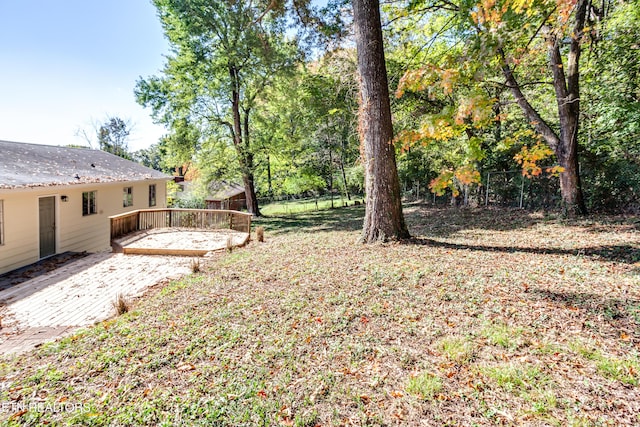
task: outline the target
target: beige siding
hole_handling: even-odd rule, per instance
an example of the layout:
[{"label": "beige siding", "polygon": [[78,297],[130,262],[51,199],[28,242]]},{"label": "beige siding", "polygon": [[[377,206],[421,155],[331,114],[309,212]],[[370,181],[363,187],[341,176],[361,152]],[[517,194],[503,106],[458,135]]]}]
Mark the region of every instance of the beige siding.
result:
[{"label": "beige siding", "polygon": [[[149,185],[156,184],[156,208],[166,208],[166,180],[148,180],[150,181],[57,187],[41,189],[5,190],[0,192],[0,200],[4,201],[4,220],[5,244],[0,247],[0,274],[39,261],[39,239],[38,198],[46,196],[56,196],[56,218],[57,222],[56,241],[57,254],[68,251],[81,252],[96,252],[110,250],[110,225],[109,216],[137,209],[147,209]],[[97,214],[82,216],[82,193],[87,191],[97,191]],[[128,186],[133,186],[133,206],[123,208],[123,189]],[[66,196],[66,201],[61,201],[61,196]]]},{"label": "beige siding", "polygon": [[0,195],[3,200],[5,238],[4,245],[0,246],[0,273],[34,262],[38,259],[39,255],[38,214],[38,198],[36,194],[21,193],[17,194],[4,194]]}]

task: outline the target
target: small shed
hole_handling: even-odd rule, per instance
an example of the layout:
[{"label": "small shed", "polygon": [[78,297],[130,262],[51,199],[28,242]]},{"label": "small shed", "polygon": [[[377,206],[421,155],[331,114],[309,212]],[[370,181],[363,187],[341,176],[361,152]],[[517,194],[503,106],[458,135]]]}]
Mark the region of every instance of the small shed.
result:
[{"label": "small shed", "polygon": [[208,195],[205,200],[207,209],[218,209],[235,210],[239,211],[247,208],[246,201],[245,190],[244,186],[236,183],[224,181],[216,181],[209,184],[208,189]]}]

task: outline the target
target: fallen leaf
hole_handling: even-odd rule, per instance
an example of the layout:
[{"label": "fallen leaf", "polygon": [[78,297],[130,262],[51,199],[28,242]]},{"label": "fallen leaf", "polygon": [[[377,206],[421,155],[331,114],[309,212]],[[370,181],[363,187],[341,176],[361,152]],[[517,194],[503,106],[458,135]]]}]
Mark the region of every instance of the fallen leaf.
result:
[{"label": "fallen leaf", "polygon": [[22,416],[28,412],[25,408],[24,410],[22,410],[13,414],[10,418],[11,419],[16,419]]},{"label": "fallen leaf", "polygon": [[194,370],[196,369],[194,365],[190,363],[184,363],[179,365],[178,364],[177,370],[180,371],[189,371]]}]

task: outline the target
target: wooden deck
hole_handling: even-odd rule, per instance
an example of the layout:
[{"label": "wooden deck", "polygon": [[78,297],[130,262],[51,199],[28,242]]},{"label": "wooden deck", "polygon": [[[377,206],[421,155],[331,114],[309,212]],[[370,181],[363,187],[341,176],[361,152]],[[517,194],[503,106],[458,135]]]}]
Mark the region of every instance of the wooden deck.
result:
[{"label": "wooden deck", "polygon": [[161,228],[139,231],[113,241],[112,245],[116,251],[126,254],[191,256],[205,256],[213,252],[226,250],[230,247],[244,246],[248,241],[250,236],[248,233],[231,230],[199,230],[175,228]]},{"label": "wooden deck", "polygon": [[118,239],[132,233],[145,230],[169,228],[180,229],[213,230],[231,230],[250,234],[251,228],[251,214],[237,211],[227,210],[192,209],[148,209],[144,210],[138,210],[110,217],[111,227],[111,240]]}]

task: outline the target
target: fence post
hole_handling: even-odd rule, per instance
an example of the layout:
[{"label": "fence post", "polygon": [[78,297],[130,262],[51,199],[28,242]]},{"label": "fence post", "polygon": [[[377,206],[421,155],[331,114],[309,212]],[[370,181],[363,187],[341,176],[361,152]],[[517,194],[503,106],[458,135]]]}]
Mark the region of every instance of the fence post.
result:
[{"label": "fence post", "polygon": [[490,172],[487,172],[487,176],[486,193],[485,202],[485,206],[488,206],[489,192],[489,186]]}]

